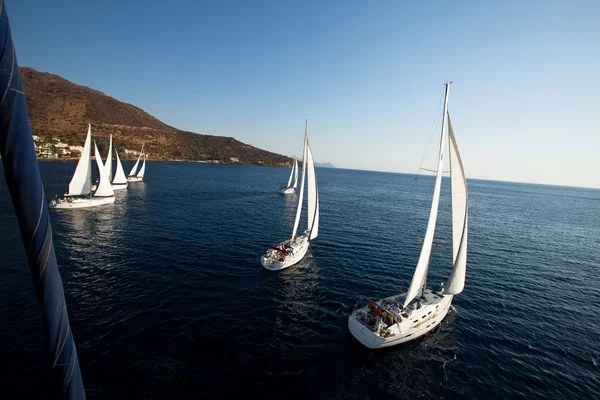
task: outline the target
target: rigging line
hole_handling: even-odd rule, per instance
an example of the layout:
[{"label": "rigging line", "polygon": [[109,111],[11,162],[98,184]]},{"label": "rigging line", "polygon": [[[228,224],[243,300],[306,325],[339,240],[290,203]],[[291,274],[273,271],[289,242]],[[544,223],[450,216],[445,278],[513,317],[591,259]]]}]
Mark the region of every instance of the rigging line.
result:
[{"label": "rigging line", "polygon": [[[444,93],[440,98],[433,122],[429,133],[429,138],[424,152],[419,166],[419,169],[421,169],[430,146],[433,138],[434,131],[437,126],[440,115],[439,111],[444,97]],[[417,175],[420,173],[418,172],[415,174]]]},{"label": "rigging line", "polygon": [[439,116],[439,111],[443,101],[445,93],[443,93],[440,98],[433,122],[429,132],[429,136],[425,151],[424,151],[419,167],[417,171],[414,175],[415,178],[411,180],[411,183],[408,188],[404,193],[404,196],[403,200],[406,201],[408,194],[412,192],[413,188],[418,177],[426,156],[434,135],[433,134],[438,124]]}]

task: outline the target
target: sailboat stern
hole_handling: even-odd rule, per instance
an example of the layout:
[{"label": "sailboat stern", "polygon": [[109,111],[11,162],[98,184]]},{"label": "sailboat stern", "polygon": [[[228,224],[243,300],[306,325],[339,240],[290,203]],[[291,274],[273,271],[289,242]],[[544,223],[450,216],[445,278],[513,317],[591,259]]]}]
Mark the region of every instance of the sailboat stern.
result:
[{"label": "sailboat stern", "polygon": [[373,331],[362,322],[359,319],[359,315],[356,314],[362,311],[361,310],[357,310],[350,315],[348,321],[348,327],[351,334],[362,344],[366,347],[370,349],[376,349],[381,347],[385,340],[385,339],[380,336]]},{"label": "sailboat stern", "polygon": [[270,247],[261,257],[261,263],[264,268],[273,271],[281,270],[287,268],[296,264],[303,259],[307,252],[310,244],[307,236],[303,235],[304,236],[297,236],[291,244],[289,240]]},{"label": "sailboat stern", "polygon": [[294,194],[295,192],[295,191],[294,187],[283,187],[280,189],[280,193],[285,194]]}]

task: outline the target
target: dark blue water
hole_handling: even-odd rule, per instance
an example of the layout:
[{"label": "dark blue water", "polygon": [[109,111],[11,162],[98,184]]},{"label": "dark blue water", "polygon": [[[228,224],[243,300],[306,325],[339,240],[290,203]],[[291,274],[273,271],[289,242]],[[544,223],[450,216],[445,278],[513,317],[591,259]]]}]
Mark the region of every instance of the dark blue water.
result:
[{"label": "dark blue water", "polygon": [[[406,345],[374,352],[362,347],[347,331],[347,315],[360,296],[377,298],[405,291],[410,283],[428,216],[433,184],[432,178],[360,171],[317,169],[321,206],[321,232],[303,263],[278,273],[262,269],[259,258],[264,247],[291,234],[296,200],[276,193],[287,179],[290,170],[278,168],[149,162],[145,180],[120,193],[114,206],[51,213],[56,248],[88,398],[209,398],[226,397],[371,399],[392,398],[598,398],[600,394],[600,292],[598,275],[600,262],[600,190],[469,180],[470,230],[466,288],[454,301],[456,309],[435,332]],[[38,308],[6,186],[2,182],[0,196],[0,398],[43,397],[48,367]],[[441,282],[449,276],[451,251],[448,185],[445,180],[429,282]],[[40,165],[48,197],[65,190],[76,163],[43,161]]]}]

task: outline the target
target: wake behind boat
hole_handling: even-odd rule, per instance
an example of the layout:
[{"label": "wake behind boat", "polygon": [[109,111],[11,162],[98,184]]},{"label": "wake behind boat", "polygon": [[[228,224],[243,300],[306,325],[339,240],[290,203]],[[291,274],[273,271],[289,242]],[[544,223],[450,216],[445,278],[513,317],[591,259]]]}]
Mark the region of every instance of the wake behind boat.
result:
[{"label": "wake behind boat", "polygon": [[[280,270],[291,266],[299,262],[305,255],[308,250],[311,241],[317,237],[319,224],[319,205],[318,192],[313,158],[307,134],[308,124],[308,119],[305,126],[304,148],[303,149],[302,174],[298,204],[294,226],[291,239],[286,240],[270,247],[266,251],[261,258],[261,263],[266,269],[273,270]],[[308,223],[307,230],[301,235],[296,236],[299,225],[304,195],[305,177],[308,185],[307,196],[308,207],[307,216]]]},{"label": "wake behind boat", "polygon": [[[287,185],[281,188],[280,192],[284,194],[291,194],[295,193],[295,189],[297,188],[298,176],[298,164],[297,160],[294,160],[294,162]],[[294,178],[294,184],[292,185],[291,186],[292,178]]]},{"label": "wake behind boat", "polygon": [[99,172],[99,183],[97,189],[92,193],[91,173],[91,125],[89,125],[88,132],[82,153],[71,181],[69,185],[69,192],[65,194],[62,198],[54,199],[49,203],[49,207],[55,209],[84,208],[114,203],[115,199],[109,178],[109,171],[103,163],[96,144],[95,145],[95,156],[97,165]]},{"label": "wake behind boat", "polygon": [[[439,325],[450,309],[453,296],[462,292],[465,282],[468,227],[468,205],[466,179],[462,163],[448,114],[448,99],[450,83],[446,83],[445,97],[439,155],[433,197],[429,219],[420,255],[408,293],[389,297],[375,302],[369,301],[367,305],[353,311],[349,317],[348,326],[352,335],[365,346],[372,349],[392,346],[410,341],[422,336]],[[440,197],[445,141],[444,143],[446,119],[448,124],[448,136],[449,140],[452,216],[453,263],[451,275],[446,283],[427,288],[427,276],[434,235]]]}]

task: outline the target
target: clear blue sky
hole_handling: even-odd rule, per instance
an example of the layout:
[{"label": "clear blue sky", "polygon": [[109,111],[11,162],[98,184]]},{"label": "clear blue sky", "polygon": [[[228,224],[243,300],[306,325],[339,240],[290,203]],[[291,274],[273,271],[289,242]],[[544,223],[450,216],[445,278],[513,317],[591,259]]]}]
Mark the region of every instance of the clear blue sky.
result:
[{"label": "clear blue sky", "polygon": [[600,84],[600,1],[475,1],[467,2],[261,1],[65,1],[11,0],[7,3],[19,64],[55,74],[140,107],[171,126],[200,133],[232,136],[244,142],[282,154],[300,155],[304,118],[311,119],[309,134],[316,162],[330,162],[340,167],[413,173],[419,165],[447,78],[454,80],[450,96],[450,113],[468,177],[581,186],[600,187],[600,131],[598,127]]}]

